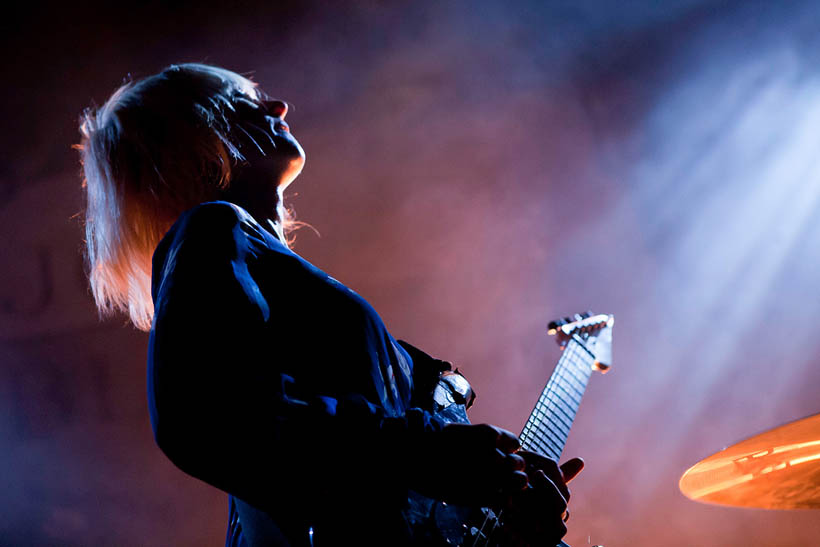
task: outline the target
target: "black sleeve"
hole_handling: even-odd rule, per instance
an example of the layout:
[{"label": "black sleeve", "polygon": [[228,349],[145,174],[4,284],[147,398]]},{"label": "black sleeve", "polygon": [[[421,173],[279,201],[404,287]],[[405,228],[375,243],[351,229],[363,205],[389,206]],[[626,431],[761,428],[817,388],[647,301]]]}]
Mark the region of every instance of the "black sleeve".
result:
[{"label": "black sleeve", "polygon": [[275,323],[287,312],[266,299],[247,267],[248,261],[264,250],[262,241],[232,205],[215,203],[201,206],[178,223],[174,240],[162,263],[155,264],[155,315],[149,350],[149,394],[152,424],[158,445],[181,470],[264,509],[285,504],[293,511],[313,509],[341,489],[354,488],[383,497],[406,497],[409,448],[425,433],[441,427],[426,411],[412,409],[402,418],[385,417],[381,409],[356,394],[335,398],[311,394],[310,386],[294,386],[292,378],[277,369],[275,347],[288,341],[275,339]]}]

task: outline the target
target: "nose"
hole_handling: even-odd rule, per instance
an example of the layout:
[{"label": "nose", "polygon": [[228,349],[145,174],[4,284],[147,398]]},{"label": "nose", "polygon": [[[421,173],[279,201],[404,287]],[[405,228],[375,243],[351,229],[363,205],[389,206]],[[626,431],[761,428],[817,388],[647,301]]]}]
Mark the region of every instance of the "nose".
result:
[{"label": "nose", "polygon": [[264,102],[269,115],[275,117],[280,118],[284,118],[288,110],[288,104],[280,100],[272,100]]}]

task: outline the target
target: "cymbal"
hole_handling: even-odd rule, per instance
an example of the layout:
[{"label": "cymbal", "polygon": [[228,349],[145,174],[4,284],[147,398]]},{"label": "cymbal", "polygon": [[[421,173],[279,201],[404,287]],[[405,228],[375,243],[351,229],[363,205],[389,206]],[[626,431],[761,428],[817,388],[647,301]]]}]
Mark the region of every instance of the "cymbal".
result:
[{"label": "cymbal", "polygon": [[679,480],[680,491],[689,498],[700,502],[723,505],[775,509],[820,509],[820,413],[778,427],[742,441],[710,456],[688,469]]}]

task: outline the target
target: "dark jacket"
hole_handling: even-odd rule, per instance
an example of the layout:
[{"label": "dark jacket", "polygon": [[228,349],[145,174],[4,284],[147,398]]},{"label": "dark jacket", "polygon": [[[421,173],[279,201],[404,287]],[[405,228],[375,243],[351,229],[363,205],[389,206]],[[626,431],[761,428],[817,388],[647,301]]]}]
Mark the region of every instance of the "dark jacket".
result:
[{"label": "dark jacket", "polygon": [[[152,287],[155,309],[148,354],[149,409],[156,442],[180,469],[236,497],[246,540],[270,524],[293,544],[305,543],[312,527],[316,546],[340,544],[398,544],[405,532],[399,511],[406,500],[411,449],[426,432],[441,426],[428,412],[414,407],[414,383],[429,384],[442,368],[442,362],[394,339],[374,309],[360,296],[289,250],[240,207],[222,201],[203,204],[181,215],[154,253]],[[277,543],[269,537],[256,543]]]}]

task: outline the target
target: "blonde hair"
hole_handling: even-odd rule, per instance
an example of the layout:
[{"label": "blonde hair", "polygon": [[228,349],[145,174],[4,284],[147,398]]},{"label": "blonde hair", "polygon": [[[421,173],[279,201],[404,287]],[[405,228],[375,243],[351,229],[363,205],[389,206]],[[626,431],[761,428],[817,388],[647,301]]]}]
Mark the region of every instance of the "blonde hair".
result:
[{"label": "blonde hair", "polygon": [[[236,99],[260,101],[264,98],[254,82],[229,70],[201,64],[173,65],[153,76],[121,86],[100,109],[88,108],[82,116],[80,149],[84,174],[86,255],[91,291],[101,315],[108,315],[118,310],[125,311],[136,328],[150,330],[153,313],[151,290],[151,258],[158,243],[180,214],[200,203],[222,198],[230,185],[237,162],[245,160],[239,149],[239,121],[235,107]],[[287,213],[280,202],[276,211],[283,224],[288,224]]]}]

